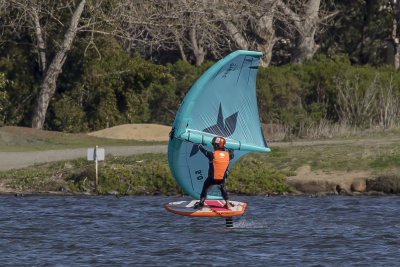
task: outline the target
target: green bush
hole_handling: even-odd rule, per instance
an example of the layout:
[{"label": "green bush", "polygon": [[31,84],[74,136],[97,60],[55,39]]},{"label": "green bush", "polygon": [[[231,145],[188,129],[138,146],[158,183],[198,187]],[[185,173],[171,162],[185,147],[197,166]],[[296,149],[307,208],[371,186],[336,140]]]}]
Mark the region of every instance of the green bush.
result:
[{"label": "green bush", "polygon": [[250,155],[248,155],[238,160],[233,166],[229,173],[229,177],[227,179],[227,184],[230,192],[238,194],[247,194],[254,195],[265,194],[281,194],[287,192],[291,192],[291,188],[286,185],[286,176],[290,175],[290,172],[278,171],[272,167]]},{"label": "green bush", "polygon": [[[200,66],[194,66],[181,60],[164,65],[158,65],[145,60],[137,54],[130,55],[120,47],[113,38],[105,37],[96,45],[96,49],[87,49],[87,41],[84,36],[77,39],[63,67],[63,71],[57,81],[57,89],[49,105],[45,126],[46,129],[70,132],[86,132],[127,123],[155,123],[171,125],[182,99],[195,82],[214,62],[206,62]],[[259,67],[257,79],[257,92],[259,113],[262,122],[280,124],[291,135],[301,136],[303,132],[317,126],[339,124],[363,129],[376,126],[388,128],[400,125],[400,74],[391,66],[372,67],[367,65],[360,66],[352,65],[348,56],[332,56],[316,55],[313,60],[307,60],[302,64],[290,64],[279,66]],[[0,124],[30,126],[31,118],[35,97],[41,78],[34,63],[36,55],[17,47],[8,47],[11,56],[0,59],[0,70],[8,81],[2,88],[0,90]]]},{"label": "green bush", "polygon": [[[156,109],[156,105],[151,107],[153,96],[153,88],[160,84],[168,84],[171,78],[166,67],[146,61],[136,54],[130,56],[111,40],[107,40],[98,47],[101,53],[101,57],[98,56],[96,51],[89,50],[85,55],[80,54],[86,49],[73,51],[65,65],[66,72],[59,79],[59,85],[53,101],[50,103],[48,121],[49,128],[64,131],[78,131],[97,130],[122,124],[131,123],[149,122],[151,118],[152,108]],[[68,102],[75,103],[71,110],[65,108]],[[67,118],[65,125],[61,125],[62,118]]]},{"label": "green bush", "polygon": [[6,179],[9,181],[7,185],[16,190],[21,191],[30,191],[34,192],[45,191],[58,191],[59,187],[65,185],[63,181],[59,179],[54,179],[54,176],[58,176],[60,174],[59,171],[55,171],[47,169],[48,168],[42,169],[27,168],[25,169],[14,169],[7,172],[0,172],[0,179]]},{"label": "green bush", "polygon": [[[104,194],[117,193],[121,195],[183,195],[184,193],[174,179],[169,169],[167,157],[163,154],[145,154],[140,156],[122,157],[116,157],[107,155],[105,161],[99,162],[98,185],[98,194]],[[0,179],[9,179],[8,185],[17,190],[46,191],[58,191],[61,186],[70,192],[81,193],[93,193],[95,188],[95,168],[93,163],[83,159],[76,160],[48,163],[22,169],[0,172]],[[247,155],[238,161],[231,170],[226,183],[230,194],[247,194],[251,195],[264,194],[280,194],[291,191],[285,183],[285,178],[290,172],[277,171],[255,156]]]},{"label": "green bush", "polygon": [[129,157],[124,159],[109,157],[107,160],[108,164],[102,167],[99,174],[99,193],[104,194],[111,191],[116,191],[122,195],[154,195],[158,194],[169,195],[184,194],[178,186],[171,174],[168,166],[168,162],[165,155],[158,155],[154,156],[148,155],[144,155],[140,157]]},{"label": "green bush", "polygon": [[52,110],[48,113],[52,115],[52,121],[53,129],[58,131],[74,133],[84,132],[88,131],[88,127],[87,122],[86,115],[81,106],[72,97],[65,93],[59,100],[55,100],[52,104]]},{"label": "green bush", "polygon": [[291,71],[290,66],[280,67],[271,67],[265,68],[259,68],[259,73],[257,79],[257,86],[258,106],[260,113],[261,120],[264,122],[271,122],[275,123],[280,122],[295,127],[296,116],[302,108],[301,97],[302,93],[301,88],[301,81],[295,76],[293,71]]},{"label": "green bush", "polygon": [[3,91],[6,92],[8,105],[3,106],[2,116],[5,125],[30,125],[34,102],[40,80],[40,73],[33,62],[37,61],[37,55],[31,54],[31,49],[27,46],[21,47],[13,45],[5,45],[4,47],[7,51],[8,55],[4,57],[4,53],[0,58],[0,72],[4,73],[5,77],[8,81],[4,86]]},{"label": "green bush", "polygon": [[378,126],[387,128],[399,125],[400,109],[400,75],[390,66],[385,66],[378,68],[366,65],[362,66],[352,66],[347,56],[328,58],[320,54],[313,60],[309,60],[301,64],[290,64],[278,67],[259,68],[259,72],[257,80],[257,91],[259,110],[261,121],[265,123],[278,123],[288,127],[296,135],[301,134],[303,129],[309,128],[315,125],[336,123],[344,125],[359,127],[363,129]]}]

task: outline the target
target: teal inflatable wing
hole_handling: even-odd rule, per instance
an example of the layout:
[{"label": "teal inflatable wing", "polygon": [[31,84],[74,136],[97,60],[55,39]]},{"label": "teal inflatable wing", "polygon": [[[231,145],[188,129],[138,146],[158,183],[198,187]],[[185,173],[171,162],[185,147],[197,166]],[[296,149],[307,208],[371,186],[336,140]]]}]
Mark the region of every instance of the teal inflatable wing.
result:
[{"label": "teal inflatable wing", "polygon": [[[170,136],[168,151],[169,166],[176,181],[183,190],[195,199],[199,199],[203,184],[208,175],[208,160],[198,149],[195,143],[202,143],[206,149],[213,151],[211,143],[213,137],[220,136],[226,138],[226,148],[235,149],[235,158],[231,162],[228,169],[233,165],[235,161],[245,154],[253,151],[270,152],[261,130],[257,105],[256,92],[256,79],[259,60],[263,53],[250,51],[236,51],[217,62],[200,77],[186,95],[176,115]],[[208,192],[207,199],[221,199],[220,192],[216,186]]]}]

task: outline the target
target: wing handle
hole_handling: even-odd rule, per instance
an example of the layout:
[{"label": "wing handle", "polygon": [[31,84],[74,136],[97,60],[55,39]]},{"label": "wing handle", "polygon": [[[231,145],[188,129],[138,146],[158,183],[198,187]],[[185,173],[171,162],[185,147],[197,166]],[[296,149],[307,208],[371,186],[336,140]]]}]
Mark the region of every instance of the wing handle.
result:
[{"label": "wing handle", "polygon": [[[194,130],[187,130],[178,137],[176,138],[193,143],[196,143],[211,146],[211,142],[215,135]],[[249,144],[239,141],[227,138],[224,139],[226,139],[226,143],[225,147],[229,149],[239,150],[244,151],[267,152],[271,151],[269,147],[253,145],[254,144]]]}]

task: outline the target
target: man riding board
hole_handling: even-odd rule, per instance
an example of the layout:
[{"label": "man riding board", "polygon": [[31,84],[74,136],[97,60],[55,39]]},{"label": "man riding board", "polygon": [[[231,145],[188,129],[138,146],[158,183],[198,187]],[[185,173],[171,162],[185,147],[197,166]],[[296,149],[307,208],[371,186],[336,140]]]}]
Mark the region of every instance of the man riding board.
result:
[{"label": "man riding board", "polygon": [[207,196],[207,192],[215,185],[219,187],[222,196],[226,203],[225,207],[231,210],[232,206],[228,199],[228,195],[225,186],[225,181],[227,177],[227,170],[230,160],[234,159],[234,154],[232,149],[228,149],[229,153],[225,150],[225,146],[226,140],[222,137],[214,137],[212,140],[212,144],[215,152],[207,151],[201,144],[197,144],[199,149],[209,160],[209,165],[208,176],[203,185],[202,191],[200,197],[200,201],[195,204],[195,209],[200,209],[204,206],[204,202]]}]

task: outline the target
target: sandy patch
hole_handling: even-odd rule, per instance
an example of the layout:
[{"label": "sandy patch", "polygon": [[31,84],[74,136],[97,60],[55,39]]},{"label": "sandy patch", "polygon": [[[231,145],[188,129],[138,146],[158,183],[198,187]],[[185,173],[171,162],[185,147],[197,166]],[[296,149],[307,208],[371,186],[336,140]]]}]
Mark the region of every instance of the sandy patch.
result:
[{"label": "sandy patch", "polygon": [[169,141],[169,132],[171,131],[171,127],[162,125],[154,124],[125,124],[90,133],[87,135],[104,138],[119,139],[130,139],[144,141]]},{"label": "sandy patch", "polygon": [[310,166],[306,165],[296,169],[296,176],[287,177],[287,184],[292,187],[296,190],[302,193],[307,194],[341,194],[354,193],[355,185],[359,185],[361,183],[365,183],[366,180],[372,177],[371,173],[366,171],[353,171],[349,172],[341,171],[332,171],[328,172],[319,170],[315,171],[311,171]]}]

